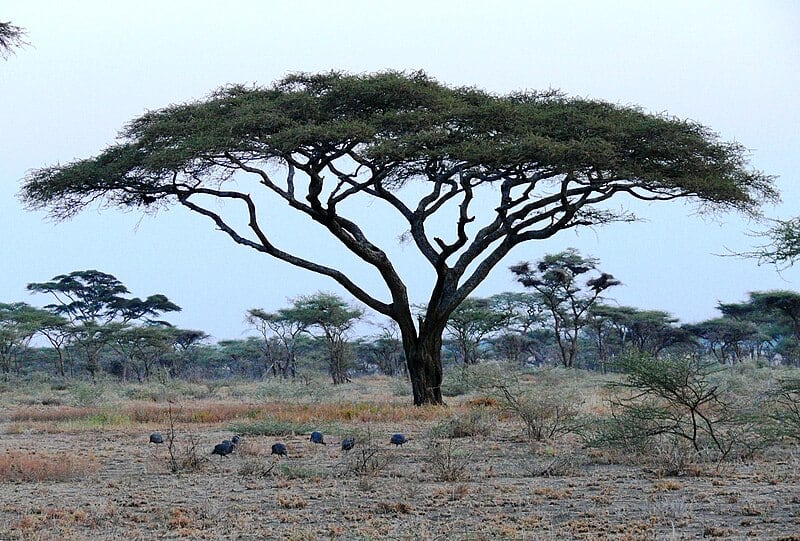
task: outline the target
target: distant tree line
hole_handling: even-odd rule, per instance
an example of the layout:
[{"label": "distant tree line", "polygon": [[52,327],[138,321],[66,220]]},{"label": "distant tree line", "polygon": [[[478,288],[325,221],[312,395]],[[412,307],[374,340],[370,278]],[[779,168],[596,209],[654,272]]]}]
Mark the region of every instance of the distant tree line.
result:
[{"label": "distant tree line", "polygon": [[[27,284],[31,292],[49,295],[55,302],[39,309],[24,302],[0,303],[0,374],[5,379],[41,371],[60,377],[96,379],[100,375],[141,382],[170,379],[227,379],[299,378],[325,371],[335,385],[346,382],[352,377],[365,374],[408,375],[401,337],[396,325],[385,323],[369,336],[355,336],[354,327],[364,319],[364,311],[336,295],[321,292],[292,299],[289,305],[272,312],[252,307],[244,318],[253,336],[213,343],[204,331],[178,328],[161,318],[181,308],[158,293],[143,299],[131,297],[127,288],[113,276],[91,269],[54,277],[51,281]],[[751,359],[800,366],[800,294],[790,291],[751,292],[743,303],[718,303],[719,317],[686,325],[667,312],[613,304],[603,294],[621,282],[599,268],[599,261],[570,249],[532,262],[521,262],[510,269],[525,290],[467,299],[448,318],[441,354],[446,366],[463,366],[495,360],[521,365],[556,365],[614,371],[616,360],[629,350],[657,357],[675,353],[712,359],[726,365]]]}]

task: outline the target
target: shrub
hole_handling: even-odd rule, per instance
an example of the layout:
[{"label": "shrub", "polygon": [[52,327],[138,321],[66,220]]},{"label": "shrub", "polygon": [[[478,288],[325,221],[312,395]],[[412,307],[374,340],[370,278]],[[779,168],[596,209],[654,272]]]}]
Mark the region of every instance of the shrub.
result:
[{"label": "shrub", "polygon": [[525,464],[527,472],[532,476],[537,477],[552,477],[573,475],[582,469],[587,459],[585,455],[579,451],[570,451],[561,453],[553,453],[548,456],[534,456],[527,458]]},{"label": "shrub", "polygon": [[436,439],[432,439],[425,447],[427,454],[426,462],[432,470],[437,481],[450,482],[468,479],[470,475],[469,468],[472,458],[472,454],[462,449],[451,439],[442,440]]},{"label": "shrub", "polygon": [[259,383],[252,393],[252,398],[259,401],[300,402],[306,403],[311,402],[319,402],[334,396],[336,390],[326,379],[314,377],[307,377],[287,380],[283,379],[270,379]]},{"label": "shrub", "polygon": [[773,405],[770,417],[774,422],[776,432],[780,436],[788,437],[800,442],[800,375],[793,374],[775,382],[769,392]]},{"label": "shrub", "polygon": [[314,430],[318,430],[320,427],[307,422],[302,422],[284,421],[272,419],[265,419],[257,421],[232,423],[231,430],[242,435],[284,436],[310,432]]},{"label": "shrub", "polygon": [[263,458],[248,458],[243,461],[238,471],[239,476],[250,477],[264,478],[271,475],[278,462],[274,461],[268,463],[263,460]]},{"label": "shrub", "polygon": [[278,464],[278,473],[283,477],[287,479],[302,479],[319,480],[324,478],[328,475],[322,467],[286,462]]},{"label": "shrub", "polygon": [[753,395],[743,399],[734,399],[738,393],[727,392],[720,377],[721,366],[687,357],[673,357],[657,358],[641,353],[631,353],[620,358],[617,365],[625,371],[626,379],[620,383],[613,383],[612,387],[621,392],[611,399],[611,419],[607,420],[596,435],[593,443],[620,447],[639,454],[645,454],[659,448],[670,450],[664,456],[680,466],[686,459],[672,460],[689,448],[697,457],[706,456],[720,460],[750,454],[766,441],[758,429],[760,423],[758,397]]},{"label": "shrub", "polygon": [[72,386],[69,390],[74,405],[81,407],[92,406],[98,404],[102,398],[105,391],[102,385],[81,382]]},{"label": "shrub", "polygon": [[568,386],[559,386],[545,387],[537,384],[532,388],[527,388],[517,383],[498,385],[496,389],[499,403],[504,410],[509,412],[523,422],[528,438],[536,441],[549,440],[561,435],[580,431],[584,423],[580,416],[583,400],[575,390]]},{"label": "shrub", "polygon": [[337,468],[341,470],[343,475],[353,474],[363,476],[373,476],[387,467],[394,459],[394,454],[389,452],[384,441],[380,442],[374,434],[370,431],[363,431],[354,435],[356,442],[354,448],[346,453]]},{"label": "shrub", "polygon": [[393,396],[398,397],[407,397],[412,395],[412,387],[410,383],[407,378],[392,378],[390,385]]},{"label": "shrub", "polygon": [[480,364],[465,366],[447,372],[444,376],[441,387],[443,395],[451,397],[464,395],[474,391],[482,390],[494,387],[498,382],[503,380],[505,371],[501,366],[491,363],[484,363]]},{"label": "shrub", "polygon": [[[171,472],[176,474],[202,471],[208,462],[208,456],[203,452],[199,450],[199,439],[193,435],[187,436],[185,445],[182,448],[178,446],[175,425],[177,414],[173,407],[170,403],[167,413],[168,429],[166,437],[166,441],[169,457],[169,467]],[[179,406],[176,410],[180,411]]]},{"label": "shrub", "polygon": [[430,430],[433,437],[454,438],[458,438],[480,436],[486,436],[490,434],[493,422],[485,408],[475,408],[470,410],[465,414],[454,413],[448,418],[441,421]]}]

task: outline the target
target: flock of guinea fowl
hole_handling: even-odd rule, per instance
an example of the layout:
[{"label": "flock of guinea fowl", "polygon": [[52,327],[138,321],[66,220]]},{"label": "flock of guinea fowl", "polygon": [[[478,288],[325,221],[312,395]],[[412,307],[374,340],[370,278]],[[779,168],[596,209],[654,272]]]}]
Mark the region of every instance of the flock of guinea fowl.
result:
[{"label": "flock of guinea fowl", "polygon": [[[240,443],[241,439],[238,435],[234,435],[230,440],[224,440],[220,443],[215,445],[211,453],[222,456],[226,456],[234,452]],[[287,446],[282,442],[276,442],[271,447],[271,455],[283,456],[288,458]],[[358,442],[353,436],[348,436],[341,441],[341,448],[345,453],[353,449]],[[389,443],[398,446],[405,444],[408,440],[404,434],[396,433],[391,436]],[[311,433],[309,440],[313,443],[316,444],[326,445],[322,432],[315,431]],[[164,439],[161,433],[155,432],[149,436],[149,442],[156,445],[164,443]]]}]

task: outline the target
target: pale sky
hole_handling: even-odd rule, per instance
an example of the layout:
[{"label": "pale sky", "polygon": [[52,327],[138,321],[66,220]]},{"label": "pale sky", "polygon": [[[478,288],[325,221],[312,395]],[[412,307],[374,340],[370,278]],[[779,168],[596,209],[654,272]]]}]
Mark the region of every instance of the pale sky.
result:
[{"label": "pale sky", "polygon": [[[697,121],[751,149],[751,167],[776,176],[784,203],[764,210],[779,219],[800,214],[800,3],[793,1],[495,1],[229,1],[141,1],[131,2],[4,0],[0,6],[0,20],[26,28],[30,45],[0,64],[0,302],[24,301],[41,307],[51,299],[29,295],[24,286],[76,270],[95,269],[115,275],[138,297],[163,292],[184,311],[167,319],[181,327],[203,330],[218,339],[243,337],[245,311],[256,306],[272,311],[289,304],[288,298],[323,290],[350,297],[333,282],[236,245],[203,218],[179,207],[151,218],[115,210],[87,211],[67,223],[51,224],[42,213],[26,212],[16,197],[22,177],[32,169],[96,155],[112,143],[123,125],[146,111],[201,98],[222,85],[241,82],[268,85],[291,72],[341,70],[355,73],[422,69],[444,84],[476,86],[496,93],[555,88],[568,94],[626,104]],[[747,292],[774,289],[800,290],[800,265],[781,272],[750,260],[719,257],[728,250],[744,251],[761,242],[749,234],[759,227],[738,215],[699,217],[685,204],[671,201],[636,208],[644,222],[564,233],[546,242],[522,245],[475,292],[481,297],[518,288],[506,267],[572,246],[601,260],[601,267],[625,283],[609,293],[618,304],[668,311],[686,323],[718,316],[716,303],[745,301]],[[408,284],[415,302],[424,302],[432,283],[408,264]],[[412,247],[400,244],[386,231],[387,249],[402,261],[413,261]],[[328,254],[329,239],[302,237],[302,242],[315,253]],[[286,243],[300,240],[278,220],[275,224]],[[335,251],[329,254],[347,270],[349,263]]]}]

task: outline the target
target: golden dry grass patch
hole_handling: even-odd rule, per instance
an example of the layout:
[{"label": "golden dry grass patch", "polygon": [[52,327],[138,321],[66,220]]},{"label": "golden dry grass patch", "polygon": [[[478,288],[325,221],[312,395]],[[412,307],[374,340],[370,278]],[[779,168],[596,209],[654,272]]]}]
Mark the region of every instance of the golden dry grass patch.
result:
[{"label": "golden dry grass patch", "polygon": [[62,453],[7,451],[0,453],[0,482],[28,482],[67,481],[78,479],[98,471],[102,465],[90,457],[79,457],[66,455]]}]

